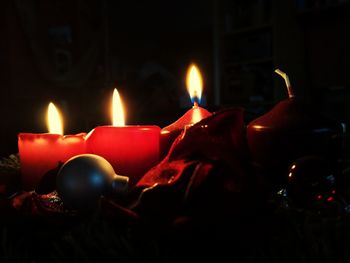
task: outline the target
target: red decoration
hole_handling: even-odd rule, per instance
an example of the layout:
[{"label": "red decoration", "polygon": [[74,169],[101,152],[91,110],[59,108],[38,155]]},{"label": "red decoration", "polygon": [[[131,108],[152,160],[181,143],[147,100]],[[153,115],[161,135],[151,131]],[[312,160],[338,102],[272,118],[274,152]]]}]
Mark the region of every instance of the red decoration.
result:
[{"label": "red decoration", "polygon": [[201,99],[203,86],[203,82],[201,74],[198,67],[194,64],[191,64],[187,71],[186,81],[187,89],[194,107],[189,110],[180,118],[175,122],[168,126],[162,129],[161,134],[161,159],[163,159],[167,154],[172,144],[177,137],[184,129],[188,128],[198,122],[212,114],[206,110],[198,105]]},{"label": "red decoration", "polygon": [[194,210],[211,209],[233,212],[233,209],[220,209],[232,202],[232,194],[244,191],[245,187],[253,189],[254,185],[245,183],[251,179],[247,174],[247,150],[244,137],[243,111],[237,108],[220,111],[195,124],[182,132],[175,141],[165,159],[159,164],[146,173],[142,179],[137,183],[137,187],[144,191],[134,209],[142,214],[151,214],[153,219],[155,214],[162,218],[175,216],[184,206],[191,206]]},{"label": "red decoration", "polygon": [[211,113],[205,109],[196,104],[175,122],[165,127],[161,131],[161,159],[166,156],[173,142],[184,129],[184,128],[189,127],[203,119],[211,115]]},{"label": "red decoration", "polygon": [[28,190],[33,190],[39,183],[44,174],[57,167],[59,163],[63,163],[72,157],[76,155],[85,153],[85,133],[81,133],[76,135],[73,135],[45,134],[20,133],[18,137],[18,143],[21,165],[21,170],[23,189]]},{"label": "red decoration", "polygon": [[70,158],[76,155],[85,153],[85,133],[81,133],[76,135],[63,135],[63,127],[61,118],[59,112],[53,103],[50,103],[47,111],[47,122],[49,133],[45,134],[19,133],[18,138],[18,144],[21,166],[23,189],[28,190],[32,190],[36,188],[44,175],[51,170],[57,168],[60,164],[65,162]]},{"label": "red decoration", "polygon": [[111,163],[114,169],[117,174],[129,177],[131,185],[134,185],[148,170],[159,162],[159,144],[160,128],[157,126],[125,126],[121,127],[109,126],[100,126],[91,131],[87,137],[86,144],[87,152],[101,156]]},{"label": "red decoration", "polygon": [[293,97],[282,101],[275,106],[271,111],[251,122],[247,128],[247,137],[250,151],[253,159],[260,168],[264,170],[270,181],[278,184],[286,182],[286,174],[289,165],[296,159],[306,155],[319,155],[334,161],[339,158],[341,151],[341,138],[342,128],[340,124],[323,116],[307,105]]},{"label": "red decoration", "polygon": [[95,128],[88,134],[86,142],[87,152],[104,157],[113,166],[114,170],[117,174],[129,177],[130,185],[134,185],[150,168],[159,162],[159,152],[160,130],[159,126],[125,126],[125,110],[117,89],[114,89],[112,101],[112,126],[100,126]]},{"label": "red decoration", "polygon": [[252,121],[247,128],[247,136],[249,148],[253,159],[259,168],[273,185],[286,184],[286,175],[288,167],[294,160],[306,155],[319,155],[333,161],[337,160],[341,152],[341,139],[342,127],[339,123],[321,114],[318,109],[313,108],[309,105],[295,97],[292,87],[286,74],[280,70],[276,70],[285,80],[289,96],[289,98],[280,102],[271,110],[262,116]]}]

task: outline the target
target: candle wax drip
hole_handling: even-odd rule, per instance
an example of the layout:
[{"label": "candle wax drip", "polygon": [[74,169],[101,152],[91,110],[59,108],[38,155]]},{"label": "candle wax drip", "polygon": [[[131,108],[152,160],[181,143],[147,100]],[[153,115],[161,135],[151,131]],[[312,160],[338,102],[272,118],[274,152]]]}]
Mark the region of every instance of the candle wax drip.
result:
[{"label": "candle wax drip", "polygon": [[211,115],[211,113],[205,109],[201,107],[196,103],[194,103],[194,106],[189,110],[181,117],[176,121],[168,126],[164,127],[161,131],[167,131],[182,130],[185,126],[192,125],[205,118]]},{"label": "candle wax drip", "polygon": [[176,121],[168,126],[164,127],[161,131],[161,159],[166,156],[173,142],[177,137],[182,132],[185,127],[191,126],[205,118],[209,117],[212,114],[204,108],[197,106],[199,105],[195,102],[193,107],[189,110],[180,118]]}]

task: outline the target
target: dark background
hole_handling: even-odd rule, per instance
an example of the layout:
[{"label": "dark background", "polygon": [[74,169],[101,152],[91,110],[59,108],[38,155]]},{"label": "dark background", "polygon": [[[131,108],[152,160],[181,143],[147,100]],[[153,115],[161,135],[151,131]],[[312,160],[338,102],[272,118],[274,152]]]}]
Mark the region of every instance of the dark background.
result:
[{"label": "dark background", "polygon": [[324,113],[346,124],[350,121],[349,87],[350,51],[350,1],[340,0],[254,0],[250,1],[236,0],[231,1],[199,0],[158,1],[78,0],[4,0],[0,9],[0,74],[1,96],[0,111],[2,118],[0,141],[2,156],[17,152],[17,133],[22,132],[46,133],[45,114],[49,101],[54,101],[64,114],[65,134],[88,132],[95,126],[110,124],[109,103],[114,86],[118,88],[126,104],[128,124],[155,124],[163,127],[173,122],[190,107],[185,86],[185,75],[188,64],[195,61],[203,72],[205,102],[203,106],[213,111],[225,107],[238,105],[245,108],[247,122],[265,112],[282,99],[287,97],[283,80],[272,72],[277,67],[287,72],[298,96],[304,98]]}]

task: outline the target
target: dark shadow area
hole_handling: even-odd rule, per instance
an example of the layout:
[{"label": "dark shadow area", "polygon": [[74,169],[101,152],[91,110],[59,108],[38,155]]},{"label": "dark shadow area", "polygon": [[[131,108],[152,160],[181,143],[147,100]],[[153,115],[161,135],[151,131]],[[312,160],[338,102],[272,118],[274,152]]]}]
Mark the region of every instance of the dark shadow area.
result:
[{"label": "dark shadow area", "polygon": [[196,0],[171,2],[153,1],[142,2],[132,1],[91,0],[35,1],[5,0],[0,11],[0,32],[2,36],[0,44],[0,68],[2,129],[0,133],[1,155],[17,152],[17,133],[22,132],[46,133],[45,112],[49,101],[54,101],[61,110],[64,117],[65,134],[88,132],[94,127],[110,123],[109,106],[113,88],[117,87],[123,97],[127,110],[127,123],[132,124],[154,124],[164,127],[179,118],[190,106],[185,83],[186,70],[189,63],[196,62],[202,71],[204,82],[205,107],[210,110],[239,105],[245,108],[247,122],[259,116],[287,96],[283,80],[272,71],[277,67],[288,73],[297,94],[330,116],[345,124],[349,124],[349,79],[346,72],[349,67],[350,53],[348,48],[350,41],[347,31],[350,22],[348,1],[332,0],[318,1],[314,0],[280,1],[275,0],[229,1]]}]

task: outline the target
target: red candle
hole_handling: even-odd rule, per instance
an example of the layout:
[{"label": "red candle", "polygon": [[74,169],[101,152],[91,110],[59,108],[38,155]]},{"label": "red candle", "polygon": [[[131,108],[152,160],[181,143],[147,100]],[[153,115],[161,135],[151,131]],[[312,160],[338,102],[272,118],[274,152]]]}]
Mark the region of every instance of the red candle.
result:
[{"label": "red candle", "polygon": [[295,96],[287,74],[277,69],[276,72],[284,78],[288,92],[289,98],[281,101],[269,111],[263,115],[252,121],[247,126],[247,141],[251,157],[255,167],[259,173],[265,176],[266,181],[274,187],[280,189],[286,185],[289,179],[288,172],[290,165],[296,160],[303,157],[313,155],[324,157],[333,167],[337,167],[341,152],[342,127],[338,122],[327,117],[320,113],[317,108],[312,107],[307,103],[299,99]]},{"label": "red candle", "polygon": [[173,142],[176,138],[183,130],[186,127],[188,127],[211,115],[211,113],[198,105],[201,99],[203,82],[200,72],[198,68],[195,64],[191,64],[187,72],[186,83],[187,87],[191,100],[194,104],[192,108],[186,112],[183,116],[173,123],[165,127],[161,131],[161,158],[165,157],[169,150]]},{"label": "red candle", "polygon": [[18,136],[18,145],[20,158],[22,182],[24,190],[33,190],[39,183],[44,174],[50,170],[56,168],[59,164],[65,162],[72,157],[79,154],[85,153],[85,133],[74,135],[63,135],[63,129],[59,114],[53,103],[50,103],[48,109],[48,119],[49,133],[44,134],[24,133],[20,133]]},{"label": "red candle", "polygon": [[160,128],[157,126],[143,126],[139,125],[135,126],[124,126],[124,114],[120,96],[115,88],[113,96],[112,111],[112,126],[100,126],[95,128],[88,134],[86,142],[88,153],[98,154],[108,160],[112,165],[116,173],[122,175],[129,177],[131,186],[132,185],[136,184],[141,177],[151,168],[159,162],[159,152]]}]

